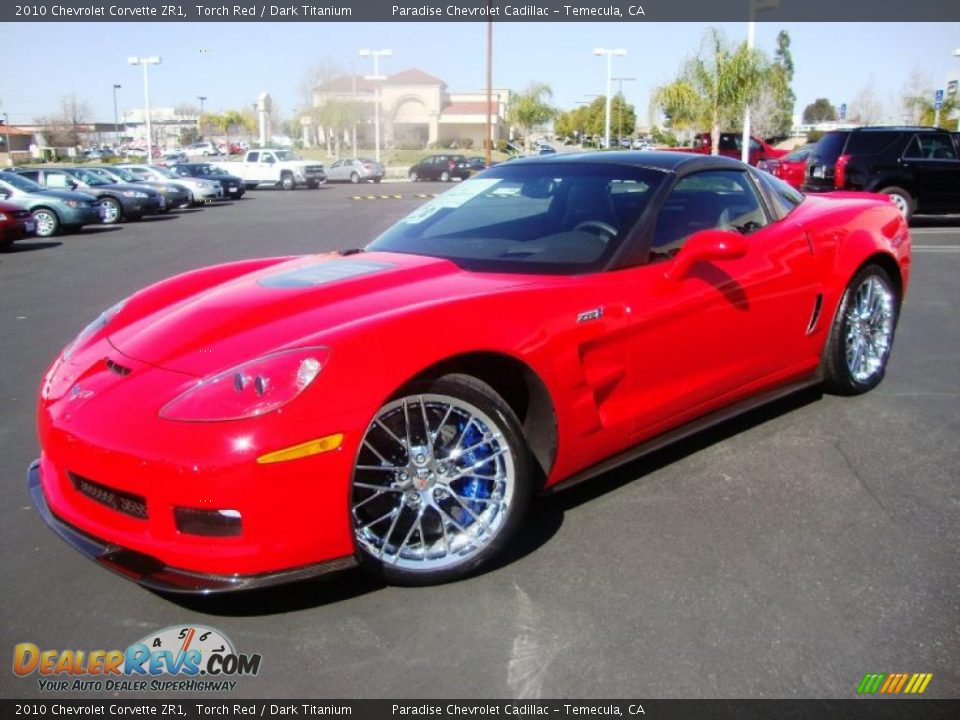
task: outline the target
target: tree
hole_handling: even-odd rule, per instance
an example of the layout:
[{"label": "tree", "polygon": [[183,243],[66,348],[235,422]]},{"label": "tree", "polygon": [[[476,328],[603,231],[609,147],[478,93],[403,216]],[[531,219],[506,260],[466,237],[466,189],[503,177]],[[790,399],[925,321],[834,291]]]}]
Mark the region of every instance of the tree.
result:
[{"label": "tree", "polygon": [[545,124],[557,115],[557,110],[547,102],[552,98],[552,89],[548,84],[540,82],[533,82],[524,91],[511,94],[510,102],[507,111],[507,119],[509,123],[518,129],[526,142],[534,129]]},{"label": "tree", "polygon": [[858,93],[851,102],[848,114],[852,121],[865,125],[875,125],[883,119],[884,111],[883,104],[877,96],[872,75],[867,84]]},{"label": "tree", "polygon": [[232,109],[219,114],[203,114],[202,123],[224,134],[228,155],[231,143],[230,141],[231,135],[242,131],[252,132],[257,125],[251,112]]},{"label": "tree", "polygon": [[84,101],[78,99],[76,95],[70,95],[61,97],[60,104],[60,110],[58,115],[36,118],[36,123],[44,126],[44,134],[49,145],[56,147],[76,147],[81,145],[81,126],[87,123],[91,114],[90,106]]},{"label": "tree", "polygon": [[[793,116],[796,97],[792,89],[792,83],[794,75],[794,65],[790,48],[790,35],[785,31],[781,30],[777,36],[777,46],[772,71],[780,75],[779,80],[773,84],[779,91],[768,90],[771,97],[776,106],[776,112],[770,120],[770,130],[762,133],[758,126],[757,133],[767,136],[789,133],[793,125]],[[752,108],[751,112],[752,116],[756,109]]]},{"label": "tree", "polygon": [[[935,126],[937,113],[933,97],[934,92],[931,88],[928,92],[906,99],[917,124],[927,126]],[[951,117],[958,109],[957,96],[949,96],[944,98],[939,115],[939,128],[954,131],[957,126],[957,120]]]},{"label": "tree", "polygon": [[655,91],[654,97],[674,128],[709,128],[712,140],[712,153],[719,153],[719,138],[722,126],[739,127],[746,107],[756,101],[765,85],[773,86],[782,81],[782,75],[772,72],[770,63],[761,51],[748,48],[745,42],[732,47],[719,30],[710,27],[702,40],[700,53],[686,61],[677,79]]},{"label": "tree", "polygon": [[299,88],[300,101],[303,107],[310,108],[314,106],[314,92],[316,88],[337,77],[343,76],[345,72],[340,64],[328,57],[312,65],[305,70]]},{"label": "tree", "polygon": [[792,119],[785,129],[784,126],[784,115],[782,98],[778,98],[774,92],[768,88],[764,88],[757,100],[751,106],[751,124],[754,132],[758,137],[767,138],[777,136],[789,131],[792,126]]},{"label": "tree", "polygon": [[[312,108],[305,113],[312,118],[313,122],[323,129],[328,154],[335,154],[336,158],[340,157],[342,138],[345,131],[352,128],[355,124],[365,119],[367,109],[362,102],[336,97],[329,97],[318,107]],[[335,147],[331,153],[331,141]]]},{"label": "tree", "polygon": [[835,121],[837,118],[837,111],[827,98],[818,98],[812,103],[807,105],[803,112],[802,119],[805,124],[815,124],[828,121]]}]

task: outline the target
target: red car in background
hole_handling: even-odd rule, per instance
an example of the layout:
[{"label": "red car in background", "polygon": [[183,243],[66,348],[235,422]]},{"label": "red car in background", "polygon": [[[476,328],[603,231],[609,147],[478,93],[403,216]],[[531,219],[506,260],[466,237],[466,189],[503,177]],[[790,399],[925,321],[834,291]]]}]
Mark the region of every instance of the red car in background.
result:
[{"label": "red car in background", "polygon": [[425,585],[460,578],[486,567],[515,541],[534,495],[575,484],[774,398],[817,384],[844,396],[870,391],[884,376],[910,271],[910,236],[905,220],[883,195],[805,196],[770,175],[728,158],[673,153],[623,151],[530,157],[498,165],[417,208],[366,247],[319,255],[248,260],[193,270],[142,289],[100,315],[59,354],[43,380],[37,409],[41,457],[28,470],[31,499],[49,528],[90,558],[154,590],[203,593],[276,584],[358,564],[390,582]]},{"label": "red car in background", "polygon": [[799,190],[804,182],[809,157],[815,144],[809,144],[799,148],[780,158],[765,160],[758,163],[758,168],[769,172]]},{"label": "red car in background", "polygon": [[[789,151],[774,148],[761,139],[754,137],[750,137],[749,165],[756,166],[762,161],[781,158]],[[719,144],[719,155],[740,160],[742,156],[742,133],[720,133]],[[710,133],[700,133],[694,136],[692,146],[688,148],[673,148],[674,151],[711,155],[712,141]]]},{"label": "red car in background", "polygon": [[36,223],[30,211],[16,204],[0,201],[0,250],[9,246],[17,240],[34,236],[36,232]]}]

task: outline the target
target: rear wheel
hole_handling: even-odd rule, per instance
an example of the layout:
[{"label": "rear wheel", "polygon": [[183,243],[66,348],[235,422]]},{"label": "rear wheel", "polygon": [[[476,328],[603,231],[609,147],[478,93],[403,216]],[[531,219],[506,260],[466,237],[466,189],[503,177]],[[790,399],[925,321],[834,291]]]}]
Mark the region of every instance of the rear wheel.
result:
[{"label": "rear wheel", "polygon": [[915,205],[914,199],[908,191],[902,188],[894,186],[890,186],[881,190],[880,193],[888,195],[901,214],[908,223],[911,220]]},{"label": "rear wheel", "polygon": [[352,172],[350,176],[350,182],[353,184],[358,184],[360,180],[359,174],[355,172]]},{"label": "rear wheel", "polygon": [[60,222],[59,218],[55,212],[48,208],[38,208],[32,212],[32,214],[37,226],[36,231],[37,236],[42,237],[50,237],[57,234],[60,228]]},{"label": "rear wheel", "polygon": [[350,506],[357,546],[364,566],[389,581],[405,584],[426,585],[460,578],[486,565],[499,553],[517,529],[531,498],[533,486],[530,457],[515,414],[492,388],[466,375],[448,375],[432,382],[410,386],[380,409],[365,433],[354,470]]},{"label": "rear wheel", "polygon": [[440,175],[440,181],[445,183],[450,181],[451,177],[449,172],[447,171],[443,171]]},{"label": "rear wheel", "polygon": [[419,176],[417,172],[418,171],[410,171],[409,176],[409,180],[412,182],[418,182],[419,180]]},{"label": "rear wheel", "polygon": [[840,395],[854,395],[869,391],[882,381],[892,347],[899,309],[899,299],[888,272],[876,265],[867,265],[856,274],[845,291],[837,310],[824,356],[823,369],[827,389]]}]

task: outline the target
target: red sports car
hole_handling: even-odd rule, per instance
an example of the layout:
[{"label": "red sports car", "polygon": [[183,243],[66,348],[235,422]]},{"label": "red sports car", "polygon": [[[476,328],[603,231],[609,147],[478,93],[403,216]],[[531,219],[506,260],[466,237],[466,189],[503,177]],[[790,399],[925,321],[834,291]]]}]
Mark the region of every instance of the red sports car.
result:
[{"label": "red sports car", "polygon": [[909,275],[910,239],[905,221],[885,196],[804,196],[780,181],[729,158],[665,153],[612,152],[535,157],[493,167],[418,208],[367,246],[324,255],[241,261],[194,271],[150,286],[105,311],[60,354],[45,377],[39,398],[40,457],[28,474],[34,503],[49,526],[83,553],[150,588],[175,592],[214,592],[294,580],[359,563],[393,583],[428,584],[460,577],[484,567],[512,540],[535,493],[563,488],[771,398],[820,382],[839,394],[857,394],[875,387],[884,376]]},{"label": "red sports car", "polygon": [[36,223],[30,211],[19,205],[12,203],[0,201],[0,250],[9,246],[17,240],[35,236],[37,227]]},{"label": "red sports car", "polygon": [[791,152],[783,157],[766,161],[761,161],[759,167],[786,182],[798,190],[804,182],[809,155],[815,144],[808,144]]}]

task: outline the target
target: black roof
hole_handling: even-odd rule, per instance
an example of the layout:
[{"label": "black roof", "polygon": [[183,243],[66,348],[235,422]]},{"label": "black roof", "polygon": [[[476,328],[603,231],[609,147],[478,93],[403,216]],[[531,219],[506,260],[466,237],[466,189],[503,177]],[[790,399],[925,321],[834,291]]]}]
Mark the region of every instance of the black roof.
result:
[{"label": "black roof", "polygon": [[828,132],[923,132],[950,132],[939,128],[928,126],[914,126],[904,125],[902,126],[872,126],[852,128],[842,128],[830,131]]},{"label": "black roof", "polygon": [[624,151],[604,151],[561,153],[520,158],[514,162],[526,164],[569,164],[609,164],[648,168],[669,172],[680,172],[685,173],[708,169],[742,169],[747,166],[733,158],[696,153],[673,151]]}]

